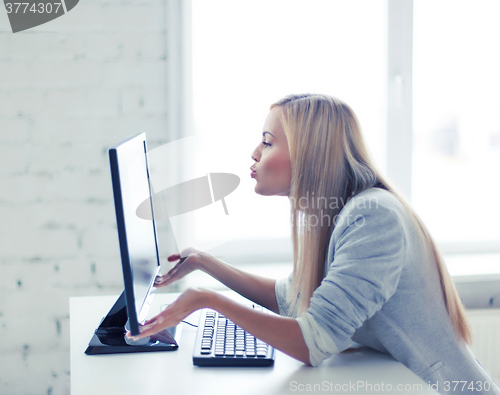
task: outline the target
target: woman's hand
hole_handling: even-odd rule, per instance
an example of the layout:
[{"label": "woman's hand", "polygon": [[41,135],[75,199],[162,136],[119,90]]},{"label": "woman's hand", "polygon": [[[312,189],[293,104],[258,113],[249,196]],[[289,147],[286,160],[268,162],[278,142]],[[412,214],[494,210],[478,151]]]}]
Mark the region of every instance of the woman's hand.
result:
[{"label": "woman's hand", "polygon": [[[214,292],[209,290],[198,288],[190,288],[182,293],[177,299],[158,315],[147,321],[140,328],[140,335],[132,337],[134,340],[153,335],[167,328],[176,326],[180,322],[186,317],[195,311],[201,308],[206,307],[209,299]],[[127,332],[127,337],[131,337],[130,332]]]},{"label": "woman's hand", "polygon": [[166,286],[181,279],[188,274],[198,269],[201,257],[201,251],[193,247],[185,248],[181,253],[172,254],[167,258],[169,262],[180,261],[167,273],[157,277],[154,284],[157,288]]}]

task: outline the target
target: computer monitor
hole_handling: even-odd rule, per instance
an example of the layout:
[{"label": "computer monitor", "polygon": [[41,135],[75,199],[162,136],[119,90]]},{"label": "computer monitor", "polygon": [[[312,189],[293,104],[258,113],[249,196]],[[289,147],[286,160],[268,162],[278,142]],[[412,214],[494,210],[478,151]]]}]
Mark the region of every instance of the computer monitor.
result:
[{"label": "computer monitor", "polygon": [[[149,177],[146,137],[144,132],[109,149],[110,166],[120,251],[124,284],[124,291],[95,332],[85,353],[91,355],[93,354],[174,350],[178,348],[177,342],[179,331],[175,328],[171,328],[149,338],[134,341],[124,336],[128,329],[134,335],[138,335],[140,325],[146,318],[155,291],[154,282],[157,275],[160,271],[160,264],[151,185]],[[150,220],[139,218],[136,212],[139,205],[149,198]]]}]

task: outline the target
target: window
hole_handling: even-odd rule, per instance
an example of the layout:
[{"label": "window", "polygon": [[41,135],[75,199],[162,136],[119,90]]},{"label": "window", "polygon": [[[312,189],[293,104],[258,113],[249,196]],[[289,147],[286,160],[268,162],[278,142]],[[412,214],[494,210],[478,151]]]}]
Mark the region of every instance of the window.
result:
[{"label": "window", "polygon": [[453,252],[478,252],[482,250],[500,250],[500,206],[497,201],[500,190],[500,178],[497,173],[500,168],[500,94],[500,58],[497,51],[500,46],[500,2],[482,0],[477,2],[450,0],[419,0],[414,2],[414,122],[413,169],[413,203],[437,241],[443,245],[445,250]]}]

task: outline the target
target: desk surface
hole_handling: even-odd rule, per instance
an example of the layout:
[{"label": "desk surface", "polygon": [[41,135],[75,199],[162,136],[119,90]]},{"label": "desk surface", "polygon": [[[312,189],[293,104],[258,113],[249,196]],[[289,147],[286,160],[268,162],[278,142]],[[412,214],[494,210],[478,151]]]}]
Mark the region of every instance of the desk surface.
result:
[{"label": "desk surface", "polygon": [[[178,351],[145,353],[87,356],[84,352],[97,326],[116,300],[118,296],[101,296],[97,297],[70,297],[71,371],[71,395],[106,394],[215,394],[219,395],[227,393],[269,395],[318,392],[352,392],[362,393],[385,392],[414,392],[424,394],[436,394],[417,376],[390,356],[365,348],[349,353],[341,353],[325,361],[318,368],[311,368],[278,351],[273,368],[203,368],[192,365],[192,353],[196,328],[183,324],[181,340]],[[156,294],[150,313],[154,315],[160,311],[160,306],[173,301],[178,294]],[[199,315],[195,312],[185,320],[197,324]]]}]

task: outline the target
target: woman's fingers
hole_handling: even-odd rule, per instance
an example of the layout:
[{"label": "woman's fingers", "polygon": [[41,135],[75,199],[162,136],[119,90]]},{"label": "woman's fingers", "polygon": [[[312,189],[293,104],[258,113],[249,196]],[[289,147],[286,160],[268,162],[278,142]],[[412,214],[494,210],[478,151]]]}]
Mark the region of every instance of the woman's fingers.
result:
[{"label": "woman's fingers", "polygon": [[140,328],[140,334],[136,336],[132,336],[133,340],[139,339],[150,336],[158,332],[163,328],[157,326],[159,325],[152,325],[144,326]]},{"label": "woman's fingers", "polygon": [[167,318],[169,307],[172,305],[169,305],[163,312],[159,314],[144,322],[144,324],[139,326],[140,334],[132,337],[130,331],[125,335],[129,338],[138,339],[153,335],[153,334],[157,333],[166,328],[171,326],[175,326],[179,321],[175,322],[175,319],[171,316]]},{"label": "woman's fingers", "polygon": [[134,340],[143,338],[154,334],[158,332],[162,329],[160,325],[157,323],[152,323],[152,324],[140,326],[140,334],[138,335],[133,336],[129,330],[126,334],[126,337],[134,339]]},{"label": "woman's fingers", "polygon": [[[186,257],[181,259],[180,259],[178,263],[171,269],[165,275],[157,276],[155,280],[155,285],[158,286],[165,286],[171,283],[177,279],[175,276],[177,272],[182,269],[181,268],[183,263],[186,259]],[[184,275],[186,274],[185,272]],[[181,277],[183,276],[182,274]]]},{"label": "woman's fingers", "polygon": [[156,285],[160,285],[165,286],[163,285],[168,285],[167,283],[173,276],[174,275],[178,268],[178,263],[176,266],[169,270],[166,274],[159,276],[156,277],[155,282]]},{"label": "woman's fingers", "polygon": [[140,334],[138,335],[133,336],[129,330],[126,334],[127,339],[128,338],[130,338],[134,340],[140,339],[146,337],[150,334],[152,334],[156,333],[149,330],[149,329],[153,327],[151,326],[147,327],[140,327]]},{"label": "woman's fingers", "polygon": [[175,339],[169,331],[165,329],[151,336],[150,335],[151,340],[158,341],[168,344],[176,343]]},{"label": "woman's fingers", "polygon": [[167,274],[163,275],[157,276],[155,280],[155,286],[159,287],[168,285],[167,281],[170,279],[173,272],[176,268],[178,264],[182,262],[184,260],[181,260],[179,252],[171,255],[167,258],[169,262],[174,262],[172,261],[180,260]]},{"label": "woman's fingers", "polygon": [[170,272],[164,275],[158,276],[157,276],[155,280],[155,285],[158,286],[167,285],[166,282],[170,279],[171,275]]},{"label": "woman's fingers", "polygon": [[159,319],[160,315],[158,315],[148,320],[143,324],[145,325],[150,325],[154,323]]},{"label": "woman's fingers", "polygon": [[169,262],[176,261],[174,260],[179,260],[181,257],[182,256],[178,253],[174,253],[176,254],[173,254],[169,256],[167,257],[169,258],[167,258]]},{"label": "woman's fingers", "polygon": [[157,287],[165,286],[165,277],[163,276],[157,276],[155,280],[155,281],[154,285]]},{"label": "woman's fingers", "polygon": [[144,337],[151,336],[169,327],[174,326],[178,323],[170,316],[168,320],[161,312],[161,314],[146,322],[144,325],[140,326],[140,334],[137,336],[133,336],[133,339],[139,339]]}]

